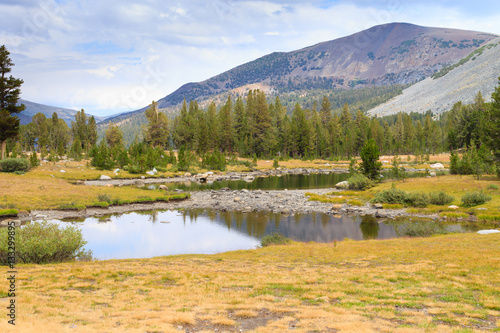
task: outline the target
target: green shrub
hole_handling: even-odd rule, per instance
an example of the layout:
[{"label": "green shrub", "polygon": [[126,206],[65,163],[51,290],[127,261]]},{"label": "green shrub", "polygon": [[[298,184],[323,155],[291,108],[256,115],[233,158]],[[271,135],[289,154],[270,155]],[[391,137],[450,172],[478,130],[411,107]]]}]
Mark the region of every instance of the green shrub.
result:
[{"label": "green shrub", "polygon": [[405,203],[406,193],[405,191],[398,189],[394,185],[390,188],[392,189],[385,190],[381,192],[376,193],[373,199],[373,202],[378,203],[399,204],[403,204]]},{"label": "green shrub", "polygon": [[399,237],[428,237],[434,235],[451,233],[451,231],[445,226],[431,222],[415,222],[413,223],[405,223],[401,225],[396,225],[395,228],[396,235]]},{"label": "green shrub", "polygon": [[491,200],[492,198],[484,193],[483,191],[478,191],[480,192],[470,192],[463,195],[461,199],[463,206],[467,207],[471,207],[483,204],[486,202]]},{"label": "green shrub", "polygon": [[429,199],[429,195],[425,193],[420,193],[417,192],[413,193],[406,193],[405,202],[407,205],[415,207],[425,207],[429,204],[430,200]]},{"label": "green shrub", "polygon": [[[61,228],[56,224],[45,222],[31,222],[26,225],[15,230],[15,237],[16,251],[15,255],[16,263],[33,263],[40,264],[64,262],[84,258],[88,259],[92,257],[91,251],[86,251],[82,248],[88,243],[83,238],[80,230],[72,226]],[[0,231],[0,265],[8,265],[8,228],[2,228]]]},{"label": "green shrub", "polygon": [[402,190],[396,188],[393,183],[392,189],[385,190],[381,192],[376,193],[372,201],[376,203],[399,204],[403,204],[408,206],[419,207],[426,207],[430,201],[429,196],[425,193],[409,193]]},{"label": "green shrub", "polygon": [[98,201],[101,202],[111,203],[112,201],[111,197],[107,194],[98,194],[97,197]]},{"label": "green shrub", "polygon": [[450,195],[449,195],[442,191],[438,192],[433,192],[429,193],[429,195],[430,203],[436,205],[447,205],[454,201],[454,197]]},{"label": "green shrub", "polygon": [[487,187],[488,190],[498,190],[498,186],[495,184],[489,184]]},{"label": "green shrub", "polygon": [[263,247],[271,245],[279,245],[286,244],[291,242],[291,240],[283,235],[283,234],[276,232],[272,233],[274,234],[270,234],[263,237],[261,241],[261,246]]},{"label": "green shrub", "polygon": [[30,165],[28,161],[29,160],[17,158],[8,158],[6,159],[0,160],[0,171],[3,172],[17,172],[15,171],[25,172],[29,170],[30,169]]},{"label": "green shrub", "polygon": [[374,183],[369,178],[362,174],[354,174],[354,175],[350,177],[347,181],[349,183],[349,187],[348,188],[352,190],[365,190],[370,188],[374,186]]}]

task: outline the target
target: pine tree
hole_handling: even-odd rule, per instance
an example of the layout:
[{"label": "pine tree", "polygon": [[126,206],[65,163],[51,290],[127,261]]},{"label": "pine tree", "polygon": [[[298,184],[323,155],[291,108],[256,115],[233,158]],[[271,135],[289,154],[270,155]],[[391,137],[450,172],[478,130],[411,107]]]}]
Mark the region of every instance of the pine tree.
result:
[{"label": "pine tree", "polygon": [[20,97],[20,87],[24,80],[14,78],[12,75],[8,77],[6,75],[11,72],[11,67],[14,66],[9,56],[10,54],[3,44],[0,48],[0,146],[1,148],[0,159],[4,159],[5,155],[7,139],[16,137],[19,133],[20,127],[20,121],[16,114],[24,110],[25,107],[22,103],[19,107],[17,104]]},{"label": "pine tree", "polygon": [[500,76],[498,85],[492,95],[492,100],[487,111],[487,116],[488,122],[485,122],[485,133],[484,140],[488,146],[492,151],[495,157],[498,164],[497,167],[498,172],[500,175]]},{"label": "pine tree", "polygon": [[233,152],[234,136],[234,132],[232,112],[232,105],[231,96],[228,96],[226,103],[222,106],[219,112],[219,145],[220,149],[227,152]]},{"label": "pine tree", "polygon": [[121,147],[123,146],[123,134],[119,127],[116,124],[110,123],[107,128],[104,136],[106,141],[110,148]]},{"label": "pine tree", "polygon": [[362,161],[360,165],[360,170],[361,168],[363,174],[373,180],[378,179],[380,172],[382,168],[382,163],[378,161],[380,154],[379,148],[374,140],[370,138],[365,144],[360,153]]},{"label": "pine tree", "polygon": [[154,147],[160,147],[165,148],[167,144],[168,140],[168,118],[163,112],[159,112],[157,103],[153,101],[149,108],[145,112],[148,123],[144,128],[144,137],[147,143],[151,144]]}]

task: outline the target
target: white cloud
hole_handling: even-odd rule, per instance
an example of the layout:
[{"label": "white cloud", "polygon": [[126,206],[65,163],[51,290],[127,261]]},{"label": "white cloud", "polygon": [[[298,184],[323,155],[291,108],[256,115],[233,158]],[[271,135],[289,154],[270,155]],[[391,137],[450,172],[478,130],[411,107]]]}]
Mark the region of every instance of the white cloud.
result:
[{"label": "white cloud", "polygon": [[[5,0],[0,5],[0,44],[6,45],[15,64],[13,74],[24,79],[22,97],[31,101],[65,107],[76,105],[90,113],[101,114],[128,111],[148,105],[154,99],[160,99],[187,82],[200,81],[271,52],[294,50],[324,41],[342,37],[379,24],[401,22],[500,33],[500,5],[488,0],[482,4],[461,1],[437,1],[421,0],[409,2],[398,0],[373,1],[361,0],[331,2],[322,0],[303,1],[205,0],[166,1],[154,0],[143,2],[132,0],[77,0],[58,3],[54,0],[33,1]],[[152,67],[161,74],[159,79],[152,79]]]}]

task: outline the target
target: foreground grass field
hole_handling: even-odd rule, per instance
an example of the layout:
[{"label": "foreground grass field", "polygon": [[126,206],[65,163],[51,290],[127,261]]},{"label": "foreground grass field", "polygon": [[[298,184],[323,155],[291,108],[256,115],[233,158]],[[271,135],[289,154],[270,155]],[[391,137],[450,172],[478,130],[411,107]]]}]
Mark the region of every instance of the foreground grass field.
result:
[{"label": "foreground grass field", "polygon": [[[0,332],[173,332],[188,331],[327,332],[451,332],[500,331],[500,239],[499,235],[455,234],[428,238],[337,242],[329,244],[301,243],[213,255],[189,255],[136,260],[120,260],[49,265],[21,265],[17,267],[16,328],[8,324],[4,315],[0,323]],[[5,310],[7,303],[7,283],[0,283],[0,306]]]}]

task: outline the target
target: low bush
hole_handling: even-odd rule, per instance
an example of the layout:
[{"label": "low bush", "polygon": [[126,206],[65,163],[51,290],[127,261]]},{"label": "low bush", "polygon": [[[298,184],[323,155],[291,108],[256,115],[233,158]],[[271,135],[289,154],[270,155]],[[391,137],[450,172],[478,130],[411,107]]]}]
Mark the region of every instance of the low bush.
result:
[{"label": "low bush", "polygon": [[386,190],[376,193],[372,201],[376,203],[401,204],[404,204],[406,196],[406,192],[402,190],[398,189],[393,185],[390,189]]},{"label": "low bush", "polygon": [[425,193],[409,193],[399,189],[394,186],[390,189],[380,192],[376,193],[372,201],[373,202],[377,203],[396,204],[400,204],[408,206],[419,207],[426,207],[430,201],[429,196]]},{"label": "low bush", "polygon": [[478,191],[480,192],[469,192],[462,196],[461,200],[464,207],[471,207],[483,204],[486,202],[491,200],[492,198],[484,193],[483,191]]},{"label": "low bush", "polygon": [[450,195],[449,195],[442,191],[438,191],[440,192],[433,192],[429,193],[429,195],[430,203],[436,205],[447,205],[454,201],[454,197]]},{"label": "low bush", "polygon": [[499,186],[498,188],[498,185],[494,184],[489,184],[487,187],[488,190],[498,190]]},{"label": "low bush", "polygon": [[29,160],[17,158],[8,158],[6,159],[0,160],[0,171],[3,172],[25,172],[29,170],[30,168]]},{"label": "low bush", "polygon": [[283,234],[276,232],[275,233],[268,235],[264,236],[261,241],[261,246],[263,247],[271,245],[280,245],[290,243],[291,241],[290,239],[286,237]]},{"label": "low bush", "polygon": [[347,181],[349,183],[349,187],[347,187],[351,190],[365,190],[370,188],[374,186],[374,183],[369,178],[362,174],[354,174],[354,175],[350,177]]},{"label": "low bush", "polygon": [[400,225],[396,225],[395,228],[396,235],[399,237],[429,237],[433,235],[444,234],[452,233],[448,228],[448,227],[431,222],[416,222],[412,223],[405,223]]},{"label": "low bush", "polygon": [[[31,222],[24,226],[16,229],[15,234],[15,240],[16,248],[15,257],[16,263],[33,263],[40,264],[64,262],[74,260],[89,259],[93,257],[91,251],[86,251],[82,248],[88,243],[83,238],[81,231],[75,227],[69,226],[61,228],[56,224],[45,222]],[[2,228],[0,231],[0,265],[9,265],[8,240],[8,228]]]}]

